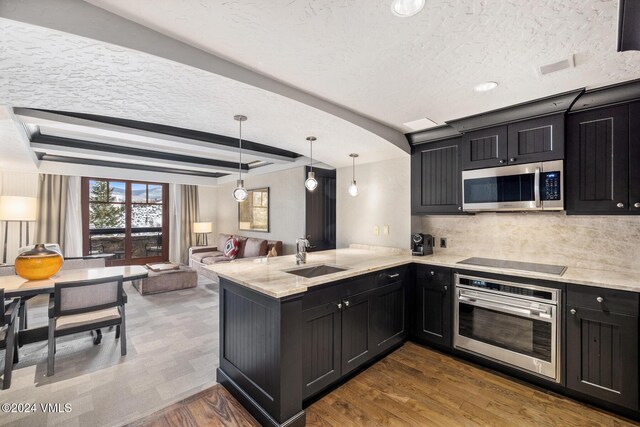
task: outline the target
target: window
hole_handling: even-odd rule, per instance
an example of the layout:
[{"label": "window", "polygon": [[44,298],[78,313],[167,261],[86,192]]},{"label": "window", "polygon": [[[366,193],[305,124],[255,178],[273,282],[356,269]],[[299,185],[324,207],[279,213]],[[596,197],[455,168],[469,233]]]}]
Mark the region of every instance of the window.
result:
[{"label": "window", "polygon": [[114,265],[142,264],[150,262],[167,261],[168,254],[168,189],[166,184],[87,178],[83,178],[82,189],[82,197],[84,244],[84,255],[113,254],[109,264]]}]

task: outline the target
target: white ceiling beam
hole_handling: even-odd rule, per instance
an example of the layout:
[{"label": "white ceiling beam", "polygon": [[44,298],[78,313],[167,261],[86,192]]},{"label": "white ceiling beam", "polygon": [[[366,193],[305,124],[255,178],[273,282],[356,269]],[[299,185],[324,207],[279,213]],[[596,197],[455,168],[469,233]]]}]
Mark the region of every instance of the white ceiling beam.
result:
[{"label": "white ceiling beam", "polygon": [[[238,148],[197,140],[110,124],[73,117],[37,110],[21,108],[15,108],[15,116],[23,122],[27,124],[60,129],[73,132],[88,133],[97,137],[104,137],[161,147],[165,150],[172,150],[183,154],[185,149],[211,157],[212,153],[217,151],[227,156],[238,153]],[[253,160],[269,160],[270,162],[285,163],[292,163],[295,159],[270,153],[243,148],[243,154],[251,156]]]},{"label": "white ceiling beam", "polygon": [[31,142],[31,148],[36,152],[41,152],[49,154],[77,158],[110,161],[133,164],[139,164],[177,169],[190,170],[213,173],[218,172],[228,173],[233,172],[238,172],[237,168],[231,167],[209,166],[173,160],[168,160],[123,154],[119,153],[90,150],[73,147],[65,147],[43,143]]}]

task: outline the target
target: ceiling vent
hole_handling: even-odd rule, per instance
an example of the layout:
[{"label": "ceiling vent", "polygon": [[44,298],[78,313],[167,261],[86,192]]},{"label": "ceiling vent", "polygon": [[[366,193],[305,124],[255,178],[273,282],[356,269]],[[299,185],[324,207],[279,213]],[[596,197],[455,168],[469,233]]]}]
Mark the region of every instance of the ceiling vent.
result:
[{"label": "ceiling vent", "polygon": [[437,123],[427,118],[422,118],[420,119],[404,123],[403,124],[404,126],[408,128],[412,131],[416,131],[431,128],[437,126]]},{"label": "ceiling vent", "polygon": [[537,71],[540,76],[546,75],[563,70],[563,69],[572,68],[574,67],[574,55],[570,55],[569,57],[560,61],[544,65],[538,67]]}]

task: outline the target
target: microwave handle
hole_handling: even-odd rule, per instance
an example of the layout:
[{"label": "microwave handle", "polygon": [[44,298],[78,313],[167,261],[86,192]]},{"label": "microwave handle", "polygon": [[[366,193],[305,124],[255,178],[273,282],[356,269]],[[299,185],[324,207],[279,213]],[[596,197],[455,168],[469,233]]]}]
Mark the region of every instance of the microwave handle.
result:
[{"label": "microwave handle", "polygon": [[536,208],[541,206],[540,187],[540,169],[538,166],[536,169],[535,167],[534,184],[534,196],[535,204]]}]

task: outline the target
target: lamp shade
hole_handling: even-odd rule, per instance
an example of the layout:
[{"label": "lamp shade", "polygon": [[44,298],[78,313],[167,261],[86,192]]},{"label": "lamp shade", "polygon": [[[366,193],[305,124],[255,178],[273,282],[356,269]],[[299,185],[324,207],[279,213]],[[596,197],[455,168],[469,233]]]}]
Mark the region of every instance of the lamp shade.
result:
[{"label": "lamp shade", "polygon": [[210,222],[198,222],[193,224],[193,232],[197,234],[206,233],[211,233],[212,231],[212,223]]},{"label": "lamp shade", "polygon": [[37,197],[0,196],[0,220],[5,221],[36,221],[37,207]]}]

